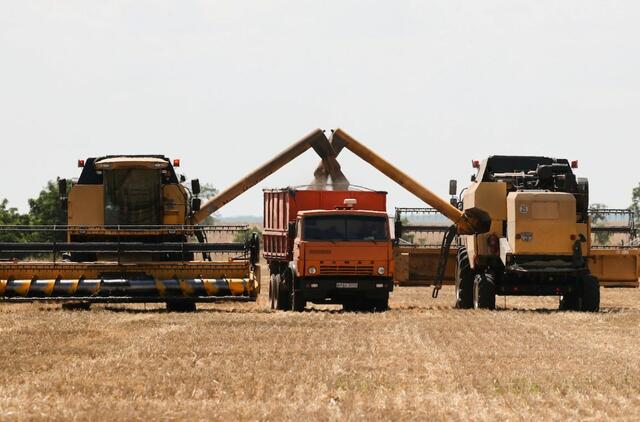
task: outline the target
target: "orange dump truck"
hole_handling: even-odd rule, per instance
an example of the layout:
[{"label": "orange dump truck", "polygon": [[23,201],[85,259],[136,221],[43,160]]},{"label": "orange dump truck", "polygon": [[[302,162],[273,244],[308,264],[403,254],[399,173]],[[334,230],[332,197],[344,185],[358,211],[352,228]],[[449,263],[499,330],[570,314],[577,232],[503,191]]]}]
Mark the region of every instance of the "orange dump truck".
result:
[{"label": "orange dump truck", "polygon": [[393,255],[388,216],[386,210],[386,192],[355,190],[328,191],[324,190],[307,190],[289,188],[264,191],[264,255],[270,270],[269,298],[272,309],[302,311],[308,302],[319,304],[342,304],[345,310],[383,311],[388,308],[389,293],[393,290]]}]

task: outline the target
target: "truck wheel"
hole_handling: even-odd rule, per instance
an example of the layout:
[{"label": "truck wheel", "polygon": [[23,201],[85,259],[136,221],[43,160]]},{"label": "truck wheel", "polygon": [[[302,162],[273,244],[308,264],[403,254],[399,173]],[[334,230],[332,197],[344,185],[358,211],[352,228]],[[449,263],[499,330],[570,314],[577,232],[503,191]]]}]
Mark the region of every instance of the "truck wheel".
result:
[{"label": "truck wheel", "polygon": [[473,305],[475,309],[485,309],[494,310],[496,303],[496,292],[494,278],[492,274],[479,274],[475,276],[473,294]]},{"label": "truck wheel", "polygon": [[373,300],[372,303],[372,307],[374,312],[385,312],[389,310],[389,296],[387,295],[386,297]]},{"label": "truck wheel", "polygon": [[273,275],[270,275],[269,290],[269,305],[271,310],[275,310],[276,308],[276,301],[275,296],[276,292],[275,281],[275,275],[271,274]]},{"label": "truck wheel", "polygon": [[166,310],[169,312],[196,312],[196,305],[195,301],[186,299],[175,299],[177,300],[166,301]]},{"label": "truck wheel", "polygon": [[291,308],[290,301],[289,291],[282,282],[282,276],[278,274],[274,276],[274,290],[275,309],[285,311],[287,311]]},{"label": "truck wheel", "polygon": [[343,311],[348,312],[354,312],[358,310],[358,304],[357,302],[353,300],[348,300],[350,301],[345,301],[342,306],[343,306]]},{"label": "truck wheel", "polygon": [[472,269],[471,269],[466,248],[461,247],[458,251],[457,259],[455,287],[456,297],[455,307],[459,309],[469,309],[473,307],[474,274]]},{"label": "truck wheel", "polygon": [[298,291],[297,291],[293,288],[290,290],[292,291],[291,296],[291,307],[292,311],[297,312],[303,312],[306,306],[306,299],[305,301],[302,295],[302,292]]},{"label": "truck wheel", "polygon": [[584,312],[598,312],[600,304],[600,295],[599,280],[590,274],[584,275],[581,280],[581,285],[580,310]]}]

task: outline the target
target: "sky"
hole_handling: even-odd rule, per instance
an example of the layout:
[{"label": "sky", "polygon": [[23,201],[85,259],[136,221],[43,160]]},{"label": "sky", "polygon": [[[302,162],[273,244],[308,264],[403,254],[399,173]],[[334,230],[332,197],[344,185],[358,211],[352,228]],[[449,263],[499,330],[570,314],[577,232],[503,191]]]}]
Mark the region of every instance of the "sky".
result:
[{"label": "sky", "polygon": [[[592,201],[619,208],[630,205],[632,188],[640,183],[640,2],[633,0],[394,0],[246,0],[242,1],[162,0],[0,0],[0,141],[2,148],[0,195],[25,212],[28,198],[36,195],[49,179],[78,177],[77,159],[108,154],[162,154],[182,160],[181,172],[223,189],[314,129],[340,127],[441,196],[448,196],[448,179],[458,179],[461,187],[469,183],[472,161],[496,154],[544,155],[580,161],[579,176],[590,178]],[[311,150],[222,209],[222,216],[262,214],[262,189],[308,184],[319,159]],[[351,183],[389,192],[389,208],[424,205],[417,199],[346,151],[339,160]]]}]

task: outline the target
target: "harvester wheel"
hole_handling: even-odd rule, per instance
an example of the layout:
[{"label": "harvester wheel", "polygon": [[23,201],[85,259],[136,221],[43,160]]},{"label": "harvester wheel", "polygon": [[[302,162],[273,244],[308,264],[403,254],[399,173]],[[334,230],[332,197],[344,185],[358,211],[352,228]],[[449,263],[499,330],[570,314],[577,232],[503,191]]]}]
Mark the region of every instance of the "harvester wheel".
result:
[{"label": "harvester wheel", "polygon": [[169,312],[196,312],[196,305],[195,301],[186,299],[187,300],[179,299],[168,301],[166,303],[166,310]]},{"label": "harvester wheel", "polygon": [[574,311],[578,310],[578,305],[579,303],[577,294],[574,292],[572,292],[561,296],[559,304],[559,310],[564,311]]},{"label": "harvester wheel", "polygon": [[584,312],[598,312],[600,305],[600,288],[598,279],[590,274],[586,274],[581,280],[581,285],[580,310]]},{"label": "harvester wheel", "polygon": [[458,251],[457,259],[455,287],[456,287],[456,298],[455,307],[461,309],[468,309],[473,308],[474,273],[470,266],[467,249],[462,246]]},{"label": "harvester wheel", "polygon": [[280,310],[286,311],[291,309],[289,292],[285,285],[282,281],[282,276],[278,274],[274,276],[274,291],[275,309]]},{"label": "harvester wheel", "polygon": [[475,309],[485,309],[494,310],[496,305],[496,292],[494,278],[492,274],[477,274],[474,280],[473,299],[473,305]]}]

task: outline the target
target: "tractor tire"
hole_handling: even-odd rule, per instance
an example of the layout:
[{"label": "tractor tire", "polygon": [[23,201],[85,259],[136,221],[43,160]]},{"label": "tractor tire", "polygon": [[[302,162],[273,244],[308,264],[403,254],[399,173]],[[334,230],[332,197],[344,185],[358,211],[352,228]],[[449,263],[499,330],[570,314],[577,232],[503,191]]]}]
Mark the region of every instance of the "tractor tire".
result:
[{"label": "tractor tire", "polygon": [[187,299],[177,299],[171,300],[166,302],[166,308],[167,312],[174,312],[187,313],[196,311],[196,305],[195,301]]},{"label": "tractor tire", "polygon": [[285,285],[282,281],[282,276],[278,274],[274,276],[274,291],[275,309],[277,310],[288,311],[291,307],[289,291]]},{"label": "tractor tire", "polygon": [[586,274],[581,280],[580,311],[585,312],[598,312],[600,307],[600,288],[598,279],[590,274]]},{"label": "tractor tire", "polygon": [[473,308],[473,297],[474,277],[474,273],[470,266],[467,250],[462,247],[458,250],[456,271],[455,288],[456,296],[455,307],[459,309],[469,309]]},{"label": "tractor tire", "polygon": [[474,309],[482,309],[495,310],[496,304],[496,291],[494,277],[490,274],[479,274],[475,276],[473,294],[473,303]]}]

